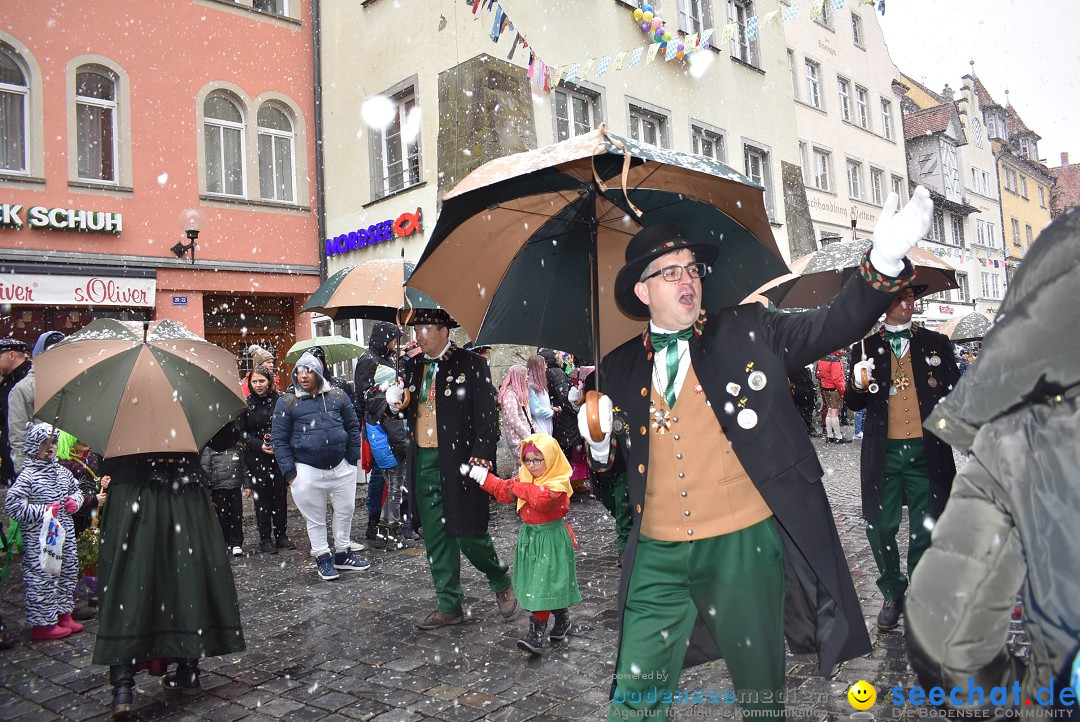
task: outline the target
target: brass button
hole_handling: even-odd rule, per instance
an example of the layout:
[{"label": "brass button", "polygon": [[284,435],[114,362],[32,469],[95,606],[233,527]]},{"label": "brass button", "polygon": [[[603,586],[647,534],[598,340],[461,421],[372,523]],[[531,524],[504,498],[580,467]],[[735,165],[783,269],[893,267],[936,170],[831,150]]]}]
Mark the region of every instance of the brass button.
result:
[{"label": "brass button", "polygon": [[687,492],[686,491],[682,491],[681,494],[682,497],[686,497],[687,496]]},{"label": "brass button", "polygon": [[640,514],[641,514],[642,510],[642,508],[640,504],[637,504],[635,507],[637,513]]},{"label": "brass button", "polygon": [[645,472],[645,468],[643,464],[639,464],[638,468],[638,472],[640,473],[644,473]]},{"label": "brass button", "polygon": [[[683,478],[685,477],[685,473],[683,472],[679,472],[678,476],[680,477],[678,478]],[[685,493],[684,494],[685,496]]]},{"label": "brass button", "polygon": [[653,352],[649,351],[647,355],[647,360],[650,360],[650,362],[653,358]]},{"label": "brass button", "polygon": [[680,435],[676,434],[672,436],[674,440],[678,440],[680,439]]},{"label": "brass button", "polygon": [[640,434],[644,436],[645,435],[647,434],[647,430],[646,426],[642,425],[640,428]]},{"label": "brass button", "polygon": [[692,536],[693,532],[693,530],[692,529],[688,529],[687,532],[687,534]]},{"label": "brass button", "polygon": [[640,392],[642,397],[644,397],[648,395],[648,391],[646,387],[643,387]]},{"label": "brass button", "polygon": [[684,512],[684,516],[689,517],[691,513],[689,510],[685,510]]},{"label": "brass button", "polygon": [[684,456],[680,453],[676,454],[676,456],[677,459],[682,459],[683,457]]},{"label": "brass button", "polygon": [[679,421],[679,417],[676,416],[672,418],[673,422],[677,422]]}]

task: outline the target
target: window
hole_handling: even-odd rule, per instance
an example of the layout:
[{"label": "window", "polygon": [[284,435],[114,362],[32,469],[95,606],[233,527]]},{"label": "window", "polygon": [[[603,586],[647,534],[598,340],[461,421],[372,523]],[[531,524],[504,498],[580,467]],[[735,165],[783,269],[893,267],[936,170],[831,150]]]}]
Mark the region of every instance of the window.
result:
[{"label": "window", "polygon": [[1014,170],[1003,165],[1002,168],[1002,175],[1003,183],[1006,189],[1014,193],[1018,193],[1018,178],[1017,174]]},{"label": "window", "polygon": [[1020,194],[1024,199],[1028,198],[1027,184],[1027,180],[1025,176],[1020,175]]},{"label": "window", "polygon": [[1046,208],[1045,197],[1045,191],[1043,186],[1040,184],[1036,187],[1038,187],[1040,207]]},{"label": "window", "polygon": [[992,183],[990,174],[986,171],[973,167],[971,168],[972,180],[972,191],[988,197],[994,197],[991,188]]},{"label": "window", "polygon": [[820,70],[820,66],[816,63],[807,59],[805,62],[805,70],[807,90],[807,95],[806,102],[816,108],[821,108],[820,85],[819,78]]},{"label": "window", "polygon": [[815,188],[826,191],[831,191],[831,154],[827,151],[815,147],[812,152],[813,165],[812,172],[812,182]]},{"label": "window", "polygon": [[113,75],[103,68],[94,66],[80,69],[76,75],[76,109],[78,168],[78,178],[85,180],[116,182],[116,84]]},{"label": "window", "polygon": [[662,147],[668,147],[668,120],[666,115],[631,104],[629,108],[630,136],[634,140]]},{"label": "window", "polygon": [[705,29],[713,26],[711,8],[711,0],[678,0],[677,6],[679,30],[685,33],[701,34]]},{"label": "window", "polygon": [[891,180],[892,192],[897,194],[900,206],[902,206],[905,201],[904,184],[904,180],[901,176],[892,175]]},{"label": "window", "polygon": [[830,6],[830,0],[825,0],[821,8],[821,13],[819,17],[815,18],[815,21],[827,27],[832,28],[832,10]]},{"label": "window", "polygon": [[253,0],[253,9],[264,12],[272,13],[280,15],[287,15],[286,0]]},{"label": "window", "polygon": [[957,301],[963,303],[969,302],[970,300],[969,279],[967,274],[962,272],[957,272],[956,277],[958,288],[956,291]]},{"label": "window", "polygon": [[861,178],[862,170],[862,164],[851,160],[847,160],[847,173],[849,189],[849,195],[851,198],[862,199],[862,194]]},{"label": "window", "polygon": [[764,195],[765,204],[768,215],[771,221],[776,218],[771,189],[771,169],[769,165],[769,150],[763,146],[748,143],[744,143],[744,159],[745,173],[750,180],[761,185],[765,188]]},{"label": "window", "polygon": [[1013,246],[1022,246],[1021,241],[1020,228],[1019,221],[1015,218],[1011,218],[1011,224],[1013,240]]},{"label": "window", "polygon": [[800,99],[799,86],[795,62],[795,55],[793,51],[789,49],[787,53],[789,70],[792,87],[793,97],[796,101]]},{"label": "window", "polygon": [[838,77],[837,80],[840,108],[842,120],[851,122],[851,110],[850,83],[846,79]]},{"label": "window", "polygon": [[1025,223],[1025,234],[1028,247],[1033,243],[1033,229],[1031,225]]},{"label": "window", "polygon": [[721,162],[726,162],[726,143],[724,134],[721,130],[697,124],[691,124],[692,147],[694,153],[708,157]]},{"label": "window", "polygon": [[747,20],[755,15],[753,3],[751,0],[728,0],[728,9],[729,23],[736,23],[736,31],[731,41],[731,55],[739,60],[752,65],[758,66],[758,40],[750,41],[747,36]]},{"label": "window", "polygon": [[407,84],[402,88],[390,95],[393,110],[392,121],[382,129],[373,129],[371,136],[374,152],[373,195],[378,199],[421,183],[420,114],[414,85]]},{"label": "window", "polygon": [[852,22],[852,29],[853,41],[856,46],[863,47],[864,43],[862,20],[858,14],[852,12],[851,16]]},{"label": "window", "polygon": [[886,140],[893,140],[893,131],[892,118],[891,101],[883,99],[881,101],[881,118],[883,135]]},{"label": "window", "polygon": [[24,173],[28,171],[27,160],[27,142],[29,119],[29,88],[26,75],[13,54],[8,51],[6,47],[0,44],[0,171]]},{"label": "window", "polygon": [[588,133],[593,129],[597,122],[597,111],[598,95],[583,90],[579,88],[560,88],[553,91],[556,122],[556,133],[558,141]]},{"label": "window", "polygon": [[220,93],[208,96],[204,104],[204,135],[206,162],[206,189],[208,193],[243,197],[245,192],[244,163],[244,119],[240,108],[229,98]]},{"label": "window", "polygon": [[291,120],[282,110],[272,105],[266,104],[257,112],[260,195],[262,199],[286,202],[293,202],[295,197],[294,188],[294,159],[295,137]]},{"label": "window", "polygon": [[977,243],[982,246],[991,247],[995,246],[996,242],[995,235],[995,228],[994,224],[985,221],[981,219],[976,219],[977,233]]},{"label": "window", "polygon": [[952,238],[954,245],[963,247],[965,238],[965,217],[958,214],[953,214],[951,217],[952,233]]},{"label": "window", "polygon": [[992,139],[1005,139],[1006,135],[1006,124],[1004,118],[995,111],[991,111],[985,116],[988,136]]},{"label": "window", "polygon": [[995,275],[986,271],[982,271],[981,276],[982,294],[983,298],[994,298],[991,294],[992,290],[991,278]]},{"label": "window", "polygon": [[928,235],[928,239],[935,242],[942,243],[946,242],[945,236],[944,215],[943,211],[939,209],[935,209],[933,213],[932,222]]},{"label": "window", "polygon": [[883,205],[884,195],[884,173],[881,169],[870,168],[871,194],[871,200],[876,205]]},{"label": "window", "polygon": [[869,121],[868,100],[869,95],[867,89],[861,87],[857,85],[855,86],[856,100],[856,109],[857,121],[860,126],[865,129],[869,129],[870,125]]}]

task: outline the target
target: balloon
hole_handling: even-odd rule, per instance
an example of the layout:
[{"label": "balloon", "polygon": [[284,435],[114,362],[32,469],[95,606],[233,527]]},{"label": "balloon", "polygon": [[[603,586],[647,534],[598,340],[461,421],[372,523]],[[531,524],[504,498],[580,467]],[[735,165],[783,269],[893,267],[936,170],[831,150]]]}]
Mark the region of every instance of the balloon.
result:
[{"label": "balloon", "polygon": [[659,42],[663,40],[663,34],[662,30],[658,29],[654,32],[653,36],[655,41]]},{"label": "balloon", "polygon": [[672,36],[670,32],[664,32],[662,38],[665,42],[669,42],[672,40]]},{"label": "balloon", "polygon": [[648,11],[643,11],[642,19],[647,22],[651,22],[654,18],[654,13],[650,10],[646,10]]},{"label": "balloon", "polygon": [[685,47],[684,43],[680,42],[677,46],[677,50],[681,53],[685,51]]},{"label": "balloon", "polygon": [[654,7],[650,4],[646,4],[641,8],[644,12],[649,13],[653,13],[654,11]]},{"label": "balloon", "polygon": [[684,51],[679,49],[676,53],[676,59],[682,59],[684,56]]},{"label": "balloon", "polygon": [[634,10],[633,15],[635,21],[641,21],[643,18],[643,13],[642,9],[638,8]]},{"label": "balloon", "polygon": [[648,32],[652,29],[651,28],[650,24],[647,22],[642,22],[640,26],[640,30],[644,33],[644,32]]},{"label": "balloon", "polygon": [[658,17],[654,16],[651,23],[651,27],[655,30],[661,27],[663,23],[662,19]]}]

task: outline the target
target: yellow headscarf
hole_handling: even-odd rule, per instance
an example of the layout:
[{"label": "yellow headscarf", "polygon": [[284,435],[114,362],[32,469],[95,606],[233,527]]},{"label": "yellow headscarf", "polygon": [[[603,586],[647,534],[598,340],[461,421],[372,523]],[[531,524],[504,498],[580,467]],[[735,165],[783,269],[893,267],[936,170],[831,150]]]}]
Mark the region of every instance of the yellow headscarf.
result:
[{"label": "yellow headscarf", "polygon": [[[563,492],[570,496],[574,493],[570,479],[572,472],[571,466],[557,442],[552,436],[545,434],[533,434],[526,437],[521,443],[518,456],[523,460],[518,474],[520,481],[546,487],[553,492]],[[524,450],[528,445],[534,445],[544,457],[546,469],[543,475],[536,478],[523,462]],[[526,502],[519,498],[517,504],[518,511]]]}]

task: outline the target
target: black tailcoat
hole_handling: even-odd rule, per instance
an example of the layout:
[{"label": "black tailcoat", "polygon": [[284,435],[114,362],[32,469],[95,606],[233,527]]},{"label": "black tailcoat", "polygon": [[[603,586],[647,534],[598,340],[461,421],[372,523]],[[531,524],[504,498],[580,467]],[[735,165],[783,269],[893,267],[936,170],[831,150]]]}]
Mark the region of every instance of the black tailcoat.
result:
[{"label": "black tailcoat", "polygon": [[[864,334],[891,302],[893,294],[873,287],[857,275],[852,277],[829,305],[812,311],[792,314],[768,311],[757,303],[710,312],[701,332],[690,339],[689,354],[702,389],[682,388],[681,393],[704,393],[739,460],[775,516],[783,539],[786,577],[785,633],[793,653],[818,653],[821,672],[828,675],[842,661],[871,652],[871,644],[822,482],[823,470],[792,399],[787,376]],[[619,593],[620,609],[624,608],[641,523],[649,459],[649,399],[654,358],[643,338],[634,338],[607,355],[601,364],[600,386],[614,403],[616,435],[609,468],[625,466],[634,525],[625,552]],[[721,657],[700,616],[694,627],[684,665],[690,666]],[[767,385],[755,392],[750,386],[750,373],[764,372]],[[754,412],[757,422],[747,429],[738,421],[744,408]]]},{"label": "black tailcoat", "polygon": [[[479,486],[461,474],[460,467],[474,459],[493,463],[499,438],[496,396],[487,362],[479,355],[452,345],[438,363],[438,370],[433,382],[446,537],[455,538],[486,533],[489,519],[489,495]],[[406,490],[410,492],[415,486],[416,418],[425,368],[421,354],[405,362],[405,385],[411,395],[407,413],[411,439]],[[409,511],[416,520],[416,495],[408,493]]]},{"label": "black tailcoat", "polygon": [[[893,374],[891,345],[881,331],[852,346],[849,377],[845,397],[848,407],[854,411],[865,409],[861,461],[862,512],[866,522],[875,523],[880,519],[880,502],[887,442],[888,402]],[[936,406],[954,387],[960,376],[955,360],[952,342],[943,334],[913,326],[908,352],[922,421],[926,420]],[[924,428],[923,433],[932,500],[932,512],[935,517],[940,515],[947,501],[956,471],[951,447]],[[874,379],[880,386],[878,393],[861,393],[856,390],[851,377],[855,364],[861,360],[864,345],[867,358],[875,361]],[[935,366],[933,358],[940,359]]]}]

